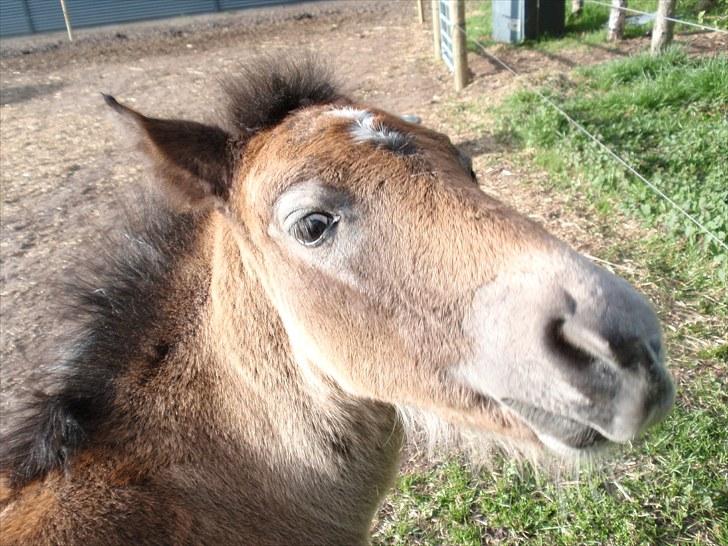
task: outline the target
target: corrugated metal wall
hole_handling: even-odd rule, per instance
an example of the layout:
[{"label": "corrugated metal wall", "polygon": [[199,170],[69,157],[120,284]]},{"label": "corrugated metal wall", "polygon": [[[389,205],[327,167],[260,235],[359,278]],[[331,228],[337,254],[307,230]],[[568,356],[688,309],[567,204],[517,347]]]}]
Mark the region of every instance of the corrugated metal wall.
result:
[{"label": "corrugated metal wall", "polygon": [[[257,6],[290,3],[302,0],[65,0],[73,27],[85,27],[142,20],[238,9]],[[65,29],[65,25],[59,0],[0,0],[0,36],[9,36]]]}]

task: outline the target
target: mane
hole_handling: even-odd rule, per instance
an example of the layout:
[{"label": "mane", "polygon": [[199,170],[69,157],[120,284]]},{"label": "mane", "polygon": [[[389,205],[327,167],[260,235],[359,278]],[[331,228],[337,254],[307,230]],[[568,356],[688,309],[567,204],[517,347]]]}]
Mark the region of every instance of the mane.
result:
[{"label": "mane", "polygon": [[222,85],[226,95],[227,103],[223,124],[232,124],[232,133],[244,137],[279,124],[288,114],[300,108],[314,105],[331,103],[344,99],[333,80],[330,71],[323,64],[311,57],[285,58],[273,58],[264,56],[242,64],[238,69],[235,77],[223,80]]},{"label": "mane", "polygon": [[[156,208],[141,216],[141,223],[102,247],[101,255],[63,284],[64,301],[61,305],[63,314],[68,316],[69,328],[65,346],[58,348],[59,357],[54,361],[43,363],[32,383],[45,385],[34,391],[11,418],[9,430],[0,439],[0,473],[8,472],[13,483],[18,485],[42,476],[52,469],[61,467],[67,463],[71,455],[89,439],[112,411],[115,378],[126,369],[126,364],[139,350],[146,331],[160,320],[158,303],[170,273],[193,246],[200,217],[189,213],[176,213]],[[157,350],[164,354],[164,347]]]},{"label": "mane", "polygon": [[[98,259],[78,273],[66,284],[67,302],[64,307],[74,318],[74,335],[58,352],[63,356],[40,366],[40,372],[32,383],[47,385],[32,393],[6,421],[0,441],[0,475],[5,474],[14,486],[20,486],[66,465],[72,456],[90,440],[101,425],[108,421],[113,410],[115,379],[127,369],[130,357],[138,353],[147,329],[161,320],[159,300],[172,272],[182,258],[193,249],[201,215],[173,212],[158,204],[144,208],[138,222],[113,241],[108,241]],[[340,96],[327,71],[310,59],[295,61],[264,58],[242,65],[237,76],[222,83],[227,97],[227,123],[232,125],[232,133],[242,138],[280,123],[288,113],[306,106],[336,101]],[[148,365],[153,366],[163,358],[169,348],[159,344]]]}]

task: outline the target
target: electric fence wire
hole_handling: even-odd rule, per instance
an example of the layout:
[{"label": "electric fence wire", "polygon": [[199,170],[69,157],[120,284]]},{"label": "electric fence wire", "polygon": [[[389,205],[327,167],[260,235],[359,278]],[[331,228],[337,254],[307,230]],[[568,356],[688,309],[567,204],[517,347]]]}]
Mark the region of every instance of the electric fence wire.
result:
[{"label": "electric fence wire", "polygon": [[[702,232],[722,248],[728,251],[728,244],[720,239],[655,185],[640,173],[625,160],[591,133],[547,96],[535,87],[531,87],[533,91],[545,102],[557,111],[564,118],[605,152],[641,181],[656,194],[662,198],[691,222]],[[518,72],[495,55],[487,50],[480,41],[472,40],[485,55],[515,76],[521,76]],[[465,28],[458,25],[459,31],[465,33]]]},{"label": "electric fence wire", "polygon": [[[663,17],[669,21],[710,31],[724,34],[728,34],[727,30],[722,29],[688,21],[682,20],[667,16]],[[619,6],[614,6],[614,5],[596,0],[583,0],[587,3],[608,7],[612,9],[617,9],[619,10],[643,15],[654,16],[653,13],[642,11],[631,8]]]}]

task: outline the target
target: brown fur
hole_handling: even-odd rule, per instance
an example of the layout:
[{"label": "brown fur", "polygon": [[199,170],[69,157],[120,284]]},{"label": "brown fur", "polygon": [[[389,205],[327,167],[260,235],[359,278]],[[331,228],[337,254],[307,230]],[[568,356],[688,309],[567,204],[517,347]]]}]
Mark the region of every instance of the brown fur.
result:
[{"label": "brown fur", "polygon": [[[307,78],[305,68],[285,65],[269,79],[248,69],[244,89],[232,98],[231,132],[188,122],[153,120],[106,99],[137,131],[163,182],[193,213],[131,240],[135,254],[126,254],[129,270],[106,283],[108,291],[84,301],[93,308],[75,355],[66,362],[60,385],[39,397],[32,418],[23,420],[2,459],[4,508],[0,517],[0,534],[5,544],[152,544],[365,545],[371,518],[395,476],[404,431],[395,408],[413,406],[436,414],[455,425],[539,445],[532,428],[489,397],[456,380],[454,365],[472,358],[475,348],[462,324],[478,288],[493,280],[516,256],[562,248],[543,229],[480,192],[448,138],[373,109],[378,119],[407,136],[407,151],[351,141],[349,121],[326,114],[335,105],[347,104],[331,85]],[[336,235],[352,242],[322,259],[279,233],[275,216],[281,197],[306,185],[353,205],[356,215],[342,219]],[[241,104],[253,96],[257,113],[246,114]],[[258,94],[266,91],[275,97],[267,107]]]}]

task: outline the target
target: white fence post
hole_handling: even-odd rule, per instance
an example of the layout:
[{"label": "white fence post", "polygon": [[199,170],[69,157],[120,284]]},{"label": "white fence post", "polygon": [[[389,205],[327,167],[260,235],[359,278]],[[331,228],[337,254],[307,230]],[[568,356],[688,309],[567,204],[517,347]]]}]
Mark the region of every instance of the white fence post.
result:
[{"label": "white fence post", "polygon": [[468,84],[467,52],[467,47],[465,29],[465,7],[464,0],[451,0],[450,5],[451,29],[454,72],[455,90],[459,92]]},{"label": "white fence post", "polygon": [[651,49],[652,55],[659,55],[672,41],[673,36],[674,22],[665,18],[668,17],[673,17],[676,0],[659,0],[656,16],[652,32]]},{"label": "white fence post", "polygon": [[623,39],[626,16],[625,10],[619,9],[627,6],[627,0],[612,0],[612,6],[609,17],[607,37],[608,41],[615,41]]},{"label": "white fence post", "polygon": [[432,26],[433,26],[434,54],[436,60],[440,61],[442,56],[441,41],[440,16],[439,6],[440,0],[431,0]]},{"label": "white fence post", "polygon": [[66,0],[60,0],[61,5],[65,23],[69,40],[69,41],[73,42],[73,35],[71,23],[70,18],[65,1]]}]

